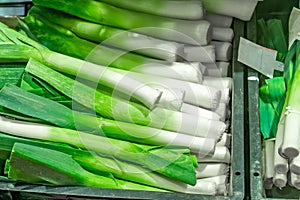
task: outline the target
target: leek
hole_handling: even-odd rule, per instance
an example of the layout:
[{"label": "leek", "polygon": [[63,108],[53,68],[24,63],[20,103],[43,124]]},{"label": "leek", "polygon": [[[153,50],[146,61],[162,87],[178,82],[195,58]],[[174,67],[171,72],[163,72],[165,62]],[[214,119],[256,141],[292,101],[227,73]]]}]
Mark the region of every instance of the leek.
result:
[{"label": "leek", "polygon": [[31,183],[49,183],[53,185],[76,185],[96,187],[104,188],[127,189],[157,191],[162,191],[162,190],[147,186],[137,184],[121,180],[114,179],[107,174],[97,175],[91,173],[87,171],[74,161],[70,155],[64,153],[49,149],[18,143],[16,143],[13,148],[9,162],[9,168],[8,177],[17,180],[19,180]]},{"label": "leek", "polygon": [[213,27],[212,30],[212,39],[217,41],[228,42],[232,42],[232,41],[234,37],[234,33],[233,29],[229,28],[217,27]]},{"label": "leek", "polygon": [[227,42],[212,41],[211,44],[215,46],[216,54],[216,60],[219,61],[223,61],[227,62],[231,60],[232,58],[232,50],[233,48],[231,43]]},{"label": "leek", "polygon": [[170,61],[176,61],[177,55],[181,55],[183,46],[184,45],[173,42],[158,39],[144,35],[108,26],[98,24],[82,20],[74,16],[68,15],[64,13],[51,9],[43,7],[35,6],[30,9],[29,14],[30,16],[34,16],[39,19],[46,19],[50,22],[57,24],[73,32],[78,36],[82,38],[96,42],[100,42],[106,45],[111,46],[130,51],[133,51],[143,55],[159,59]]},{"label": "leek", "polygon": [[[171,64],[158,60],[145,57],[139,55],[116,49],[111,48],[101,45],[79,38],[69,30],[47,21],[44,17],[40,17],[37,19],[30,15],[25,18],[25,20],[31,31],[38,40],[52,50],[82,59],[96,64],[114,67],[125,70],[129,70],[163,76],[196,82],[200,82],[202,77],[200,73],[186,64]],[[184,71],[183,67],[189,68]],[[114,37],[108,40],[114,40]],[[126,32],[125,35],[129,35]]]},{"label": "leek", "polygon": [[133,10],[140,12],[150,13],[150,14],[163,16],[182,19],[188,19],[192,20],[199,19],[203,17],[204,13],[201,1],[187,0],[189,1],[173,0],[167,0],[163,1],[157,0],[146,0],[142,1],[136,0],[127,1],[115,0],[98,0],[98,1],[124,8],[126,9]]},{"label": "leek", "polygon": [[215,47],[211,45],[203,46],[196,46],[186,45],[184,46],[183,55],[184,53],[183,59],[184,59],[190,62],[198,62],[209,63],[213,63],[217,60],[216,59]]},{"label": "leek", "polygon": [[206,12],[205,19],[211,23],[214,27],[222,27],[227,28],[231,27],[233,21],[233,17],[228,16],[224,15],[219,15],[214,13]]},{"label": "leek", "polygon": [[90,63],[74,58],[50,51],[43,46],[39,44],[27,37],[9,28],[5,24],[0,24],[0,30],[15,44],[8,44],[4,43],[0,44],[0,48],[2,53],[0,56],[0,62],[4,63],[7,62],[27,62],[31,57],[59,71],[93,81],[98,83],[99,82],[108,87],[113,88],[124,93],[132,94],[132,96],[150,108],[153,108],[161,95],[161,92],[160,92],[142,84],[134,79],[126,78],[120,74],[112,71],[106,67]]},{"label": "leek", "polygon": [[181,111],[184,113],[186,113],[194,115],[205,118],[215,120],[220,120],[220,116],[216,113],[212,111],[199,107],[190,104],[184,103],[183,104],[181,108]]},{"label": "leek", "polygon": [[227,174],[229,171],[229,166],[226,164],[213,163],[209,163],[205,164],[206,163],[201,163],[196,170],[196,173],[197,179],[204,178],[213,177],[223,175],[227,175]]},{"label": "leek", "polygon": [[[200,151],[206,154],[214,150],[215,144],[215,138],[219,137],[218,132],[202,132],[196,129],[190,129],[190,131],[199,131],[199,133],[191,132],[191,136],[180,133],[171,132],[144,126],[140,126],[128,123],[123,123],[119,121],[114,121],[89,115],[71,110],[66,107],[48,99],[26,92],[19,88],[7,85],[0,92],[0,105],[9,108],[18,112],[24,114],[44,120],[61,127],[86,131],[95,134],[105,135],[109,137],[131,141],[151,145],[163,145],[188,147],[195,152],[199,152]],[[173,130],[181,126],[174,126],[174,121],[169,121],[169,128],[173,123]],[[200,138],[201,134],[211,138]],[[39,111],[42,107],[44,111]],[[160,118],[156,118],[158,121]],[[157,125],[161,125],[158,122]]]},{"label": "leek", "polygon": [[[203,118],[198,118],[191,115],[164,109],[155,109],[150,113],[150,117],[143,116],[139,110],[136,110],[136,107],[124,109],[128,105],[120,101],[116,101],[116,103],[112,102],[111,108],[106,116],[120,120],[124,120],[130,122],[134,122],[138,124],[151,126],[156,128],[160,128],[172,131],[185,133],[190,135],[203,137],[218,138],[220,133],[224,132],[224,125],[220,122]],[[64,94],[85,106],[94,110],[100,114],[104,112],[102,106],[103,101],[102,99],[104,95],[99,92],[96,92],[90,88],[82,84],[74,82],[74,81],[34,61],[30,61],[26,68],[26,70],[48,82]],[[107,102],[110,103],[111,99],[106,96]],[[132,117],[126,113],[133,112]],[[118,108],[116,104],[120,104],[120,108]],[[121,113],[125,112],[124,117]],[[61,84],[62,81],[65,84]],[[129,118],[125,117],[129,116]]]},{"label": "leek", "polygon": [[161,77],[152,75],[144,74],[128,71],[118,69],[114,69],[115,71],[124,75],[124,76],[131,77],[146,84],[146,83],[150,82],[154,82],[160,85],[164,86],[168,88],[172,91],[172,88],[178,89],[184,91],[185,93],[184,102],[194,105],[199,106],[210,109],[216,109],[219,104],[221,96],[221,91],[213,87],[206,86],[206,85],[183,81],[174,79],[166,78]]},{"label": "leek", "polygon": [[0,144],[1,158],[8,159],[11,151],[15,143],[20,143],[27,144],[58,151],[71,155],[73,159],[77,162],[83,167],[89,171],[95,174],[100,174],[104,172],[108,173],[112,173],[114,177],[121,179],[130,181],[155,187],[179,192],[187,192],[188,185],[174,180],[150,171],[142,167],[118,160],[113,158],[102,156],[93,152],[82,150],[76,149],[71,147],[67,145],[55,143],[46,142],[42,142],[38,140],[28,139],[17,137],[12,136],[4,134],[0,134]]},{"label": "leek", "polygon": [[[163,39],[170,40],[199,45],[206,45],[210,40],[210,34],[211,32],[210,23],[204,20],[193,21],[172,19],[170,18],[158,16],[121,9],[104,3],[91,0],[78,0],[70,2],[66,0],[57,0],[53,1],[47,0],[35,0],[32,2],[36,5],[51,8],[65,12],[95,23],[98,23],[128,30],[136,29],[133,31],[142,33]],[[84,6],[85,10],[81,10]],[[151,27],[153,28],[146,28]]]},{"label": "leek", "polygon": [[190,157],[167,149],[163,149],[163,153],[169,156],[167,160],[161,156],[157,156],[155,153],[151,153],[153,148],[114,139],[94,135],[82,132],[38,124],[13,120],[1,117],[1,131],[12,135],[29,138],[68,144],[75,147],[97,152],[101,154],[115,157],[124,160],[145,166],[150,169],[166,176],[177,179],[188,184],[195,185],[195,175],[194,166]]},{"label": "leek", "polygon": [[242,20],[247,21],[251,19],[253,13],[258,2],[257,0],[202,0],[203,5],[206,10],[213,13],[235,17]]},{"label": "leek", "polygon": [[208,63],[204,63],[204,64],[206,67],[206,71],[202,74],[206,76],[217,77],[227,77],[229,72],[230,64],[229,62],[218,62],[216,63],[212,63],[214,64]]}]

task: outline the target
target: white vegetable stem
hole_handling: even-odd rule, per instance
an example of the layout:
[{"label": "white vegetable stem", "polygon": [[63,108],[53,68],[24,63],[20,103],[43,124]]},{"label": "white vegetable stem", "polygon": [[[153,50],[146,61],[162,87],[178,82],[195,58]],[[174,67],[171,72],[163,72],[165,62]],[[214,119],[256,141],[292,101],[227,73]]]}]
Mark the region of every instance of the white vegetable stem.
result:
[{"label": "white vegetable stem", "polygon": [[274,140],[266,140],[264,141],[265,145],[264,151],[265,153],[265,177],[263,178],[268,179],[272,179],[274,175],[275,171],[274,170],[274,152],[275,144]]},{"label": "white vegetable stem", "polygon": [[203,63],[204,66],[206,66],[206,70],[202,74],[206,76],[215,77],[227,77],[229,72],[230,64],[229,62],[218,62],[214,63]]},{"label": "white vegetable stem", "polygon": [[212,41],[210,44],[215,46],[216,56],[216,60],[219,61],[223,61],[227,62],[231,60],[232,58],[232,44],[228,42],[222,42],[216,41]]},{"label": "white vegetable stem", "polygon": [[300,157],[299,155],[293,159],[290,164],[290,168],[291,172],[296,174],[299,175],[300,175]]},{"label": "white vegetable stem", "polygon": [[221,92],[221,97],[220,102],[225,103],[229,103],[230,99],[230,93],[232,89],[233,79],[229,77],[211,77],[205,76],[203,79],[203,80],[202,84],[205,85],[219,89]]},{"label": "white vegetable stem", "polygon": [[[183,44],[179,44],[179,43],[162,40],[141,34],[127,31],[124,31],[116,34],[102,42],[103,41],[97,41],[102,43],[104,45],[112,46],[129,51],[134,51],[140,54],[154,58],[166,60],[170,62],[173,62],[177,60],[177,57],[183,53]],[[93,26],[93,24],[88,23],[89,26]],[[99,25],[94,25],[97,26]]]},{"label": "white vegetable stem", "polygon": [[150,112],[150,116],[153,122],[148,125],[152,127],[159,128],[164,127],[164,129],[176,132],[178,132],[193,136],[207,138],[211,138],[215,139],[215,143],[221,137],[226,128],[225,123],[215,120],[208,119],[184,113],[169,110],[160,108],[156,108]]},{"label": "white vegetable stem", "polygon": [[210,12],[233,17],[246,21],[250,20],[254,11],[258,1],[256,0],[202,0],[203,5],[206,10]]},{"label": "white vegetable stem", "polygon": [[231,157],[230,152],[228,148],[224,146],[216,146],[215,151],[212,155],[208,155],[204,157],[203,156],[201,153],[197,155],[197,159],[201,166],[201,163],[225,163],[230,164],[231,161]]},{"label": "white vegetable stem", "polygon": [[226,175],[227,174],[229,170],[229,166],[226,164],[214,164],[216,163],[203,164],[201,163],[196,170],[196,175],[197,179],[204,178],[213,177],[222,175]]},{"label": "white vegetable stem", "polygon": [[197,62],[214,63],[216,59],[216,57],[215,46],[211,45],[203,46],[197,46],[185,45],[184,48],[184,52],[183,59],[190,62]]},{"label": "white vegetable stem", "polygon": [[[154,145],[166,145],[188,147],[194,152],[198,152],[202,151],[208,153],[215,149],[215,140],[213,139],[195,137],[163,130],[156,129],[148,127],[142,126],[134,127],[139,129],[132,131],[130,131],[130,127],[121,125],[126,123],[119,122],[120,128],[131,133],[130,137],[134,137],[147,140],[147,144]],[[105,139],[105,137],[89,134],[68,129],[59,128],[52,126],[20,121],[16,120],[11,120],[4,117],[0,117],[0,131],[2,132],[11,134],[16,136],[47,140],[51,139],[51,135],[55,133],[60,133],[63,131],[69,134],[74,134],[74,140],[77,137],[83,138],[85,137],[90,138],[94,138],[94,140]],[[60,137],[61,141],[67,138]]]},{"label": "white vegetable stem", "polygon": [[220,116],[216,113],[210,110],[209,110],[199,107],[190,104],[184,103],[183,103],[181,108],[181,112],[189,114],[194,115],[205,118],[215,120],[220,120]]},{"label": "white vegetable stem", "polygon": [[98,65],[78,59],[67,56],[58,53],[52,52],[43,55],[44,59],[44,64],[58,71],[80,77],[88,80],[93,82],[100,83],[110,88],[113,88],[126,94],[129,94],[141,102],[146,106],[151,109],[155,107],[161,95],[161,92],[150,87],[134,79],[127,77],[108,68],[104,66]]},{"label": "white vegetable stem", "polygon": [[233,17],[228,16],[224,15],[221,15],[209,12],[206,12],[205,19],[210,22],[213,26],[218,27],[223,27],[227,28],[231,27],[233,21]]},{"label": "white vegetable stem", "polygon": [[285,155],[291,159],[297,157],[299,154],[300,145],[299,141],[300,137],[300,125],[299,120],[300,122],[300,115],[297,113],[291,112],[287,114],[285,120],[285,127],[283,141],[282,146],[282,150]]},{"label": "white vegetable stem", "polygon": [[200,70],[203,75],[204,75],[204,74],[206,70],[206,66],[205,66],[200,62],[190,62],[190,64],[197,68],[199,70]]},{"label": "white vegetable stem", "polygon": [[196,194],[211,195],[216,195],[217,193],[217,186],[214,182],[210,181],[206,181],[204,180],[198,179],[196,184],[197,185],[193,186],[188,185],[186,191],[186,193]]},{"label": "white vegetable stem", "polygon": [[152,83],[160,84],[162,86],[171,90],[173,88],[181,90],[185,92],[185,95],[184,102],[210,109],[215,109],[219,104],[220,99],[221,97],[221,93],[218,89],[211,87],[199,84],[183,81],[167,78],[152,75],[148,75],[134,72],[130,72],[123,70],[118,69],[114,69],[115,71],[127,76],[125,77],[128,77],[133,78],[147,85],[147,84]]},{"label": "white vegetable stem", "polygon": [[281,188],[285,187],[287,183],[287,174],[276,173],[276,171],[273,179],[273,182],[276,187]]},{"label": "white vegetable stem", "polygon": [[220,117],[221,121],[225,121],[230,115],[230,112],[226,103],[220,103],[219,106],[213,111],[216,112]]},{"label": "white vegetable stem", "polygon": [[165,108],[171,110],[179,111],[182,109],[183,101],[185,95],[184,91],[174,89],[171,91],[168,89],[161,86],[153,84],[153,86],[155,85],[155,88],[160,90],[161,92],[162,90],[162,95],[157,105],[159,107]]},{"label": "white vegetable stem", "polygon": [[228,42],[232,42],[233,38],[234,38],[234,33],[233,29],[229,28],[219,27],[213,27],[212,30],[212,39],[216,41]]},{"label": "white vegetable stem", "polygon": [[300,190],[300,176],[297,174],[291,173],[290,178],[291,178],[291,182],[292,186],[293,186],[297,189]]},{"label": "white vegetable stem", "polygon": [[200,71],[192,65],[187,63],[183,63],[173,62],[172,64],[168,65],[161,64],[159,63],[147,64],[134,68],[132,71],[136,72],[141,73],[149,74],[159,76],[176,79],[186,81],[198,83],[202,83],[202,75],[201,71]]},{"label": "white vegetable stem", "polygon": [[215,183],[217,187],[217,194],[219,195],[223,195],[227,193],[227,186],[228,176],[224,175],[220,175],[222,176],[211,177],[209,178],[199,179],[197,180],[208,181]]},{"label": "white vegetable stem", "polygon": [[288,160],[282,157],[279,153],[281,145],[283,140],[284,130],[284,120],[282,123],[281,121],[278,125],[276,136],[274,152],[274,163],[275,171],[278,173],[287,173],[289,169],[289,167]]},{"label": "white vegetable stem", "polygon": [[203,84],[213,87],[214,87],[221,90],[225,88],[229,88],[231,91],[233,83],[233,79],[229,77],[214,77],[204,76],[203,80]]},{"label": "white vegetable stem", "polygon": [[275,141],[273,140],[265,140],[264,143],[265,143],[264,154],[265,154],[264,157],[265,160],[264,165],[264,169],[265,173],[264,178],[264,185],[266,189],[271,189],[273,185],[273,178],[275,173],[274,166],[274,157]]},{"label": "white vegetable stem", "polygon": [[[185,20],[175,20],[176,22],[173,24],[170,24],[170,29],[166,28],[159,28],[155,27],[151,28],[142,28],[134,29],[134,32],[136,32],[151,36],[165,40],[173,41],[186,44],[197,45],[206,45],[211,41],[212,29],[211,25],[208,21],[204,20],[197,20],[193,21]],[[175,23],[176,27],[176,32],[174,29],[174,25]]]},{"label": "white vegetable stem", "polygon": [[225,147],[230,148],[231,144],[231,134],[225,133],[224,133],[222,137],[219,141],[218,140],[216,145],[218,146],[222,146]]}]

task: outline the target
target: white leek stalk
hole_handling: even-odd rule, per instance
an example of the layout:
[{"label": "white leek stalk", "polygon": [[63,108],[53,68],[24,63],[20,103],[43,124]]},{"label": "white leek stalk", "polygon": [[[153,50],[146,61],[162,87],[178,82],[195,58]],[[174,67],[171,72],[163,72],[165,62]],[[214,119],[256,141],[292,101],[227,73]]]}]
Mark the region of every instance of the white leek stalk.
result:
[{"label": "white leek stalk", "polygon": [[216,163],[208,164],[203,164],[201,163],[196,170],[196,175],[197,179],[204,178],[213,177],[222,175],[226,175],[227,174],[229,170],[229,166],[226,164],[214,164]]},{"label": "white leek stalk", "polygon": [[300,190],[300,176],[297,174],[291,173],[290,177],[291,179],[291,181],[292,187],[293,185],[296,189]]},{"label": "white leek stalk", "polygon": [[211,63],[215,62],[216,58],[215,46],[211,45],[205,46],[195,46],[185,45],[184,48],[184,54],[183,58],[187,61],[192,62],[200,62]]},{"label": "white leek stalk", "polygon": [[299,124],[300,118],[300,114],[295,112],[289,112],[289,110],[287,116],[286,114],[285,123],[285,127],[283,141],[282,146],[282,150],[284,154],[285,155],[289,158],[292,159],[298,156],[299,155],[300,143],[299,144],[300,138],[300,122]]},{"label": "white leek stalk", "polygon": [[258,0],[202,0],[202,3],[205,9],[210,12],[233,17],[246,21],[249,21],[251,18],[257,4]]},{"label": "white leek stalk", "polygon": [[230,115],[229,111],[230,112],[228,108],[226,103],[220,103],[218,107],[219,108],[217,108],[213,111],[216,112],[220,117],[221,121],[225,121],[229,116]]},{"label": "white leek stalk", "polygon": [[213,27],[212,30],[212,39],[216,41],[228,42],[232,42],[233,38],[234,38],[234,33],[233,29],[229,28],[219,27]]},{"label": "white leek stalk", "polygon": [[211,138],[215,139],[215,143],[221,137],[227,126],[223,122],[200,117],[193,115],[188,114],[169,110],[160,108],[156,108],[151,111],[149,115],[152,119],[152,123],[148,125],[155,128],[160,128],[164,127],[164,129],[189,135],[206,138]]},{"label": "white leek stalk", "polygon": [[230,148],[231,144],[231,134],[225,133],[224,133],[222,137],[217,143],[216,145],[219,146],[226,146],[224,147]]},{"label": "white leek stalk", "polygon": [[158,63],[148,64],[142,65],[134,68],[132,71],[140,73],[148,74],[165,77],[175,79],[192,82],[199,83],[203,82],[202,81],[202,75],[201,71],[200,71],[192,65],[187,63],[183,63],[173,62],[172,64],[168,65]]},{"label": "white leek stalk", "polygon": [[190,64],[197,68],[200,72],[204,75],[204,74],[206,70],[206,66],[204,65],[200,62],[191,62]]},{"label": "white leek stalk", "polygon": [[207,181],[199,179],[198,179],[196,184],[197,185],[193,186],[188,185],[186,191],[186,193],[196,194],[211,195],[216,195],[217,193],[217,187],[215,183],[211,181]]},{"label": "white leek stalk", "polygon": [[212,41],[210,44],[215,46],[216,56],[216,60],[219,61],[223,61],[227,62],[231,60],[232,58],[232,51],[233,49],[232,44],[228,42],[224,42]]},{"label": "white leek stalk", "polygon": [[224,146],[216,146],[215,151],[212,155],[208,155],[204,157],[203,157],[201,153],[197,155],[198,163],[202,164],[200,163],[223,163],[230,164],[231,161],[231,157],[230,152],[228,148]]},{"label": "white leek stalk", "polygon": [[265,146],[264,150],[265,156],[264,155],[265,161],[265,169],[264,180],[264,184],[266,188],[271,188],[273,184],[273,177],[275,173],[274,166],[274,152],[275,144],[274,140],[265,140],[264,142]]},{"label": "white leek stalk", "polygon": [[282,157],[279,153],[281,144],[282,144],[284,131],[284,122],[280,122],[278,125],[276,137],[275,143],[274,154],[274,163],[275,171],[278,173],[287,173],[289,169],[289,167],[288,160]]},{"label": "white leek stalk", "polygon": [[210,109],[214,109],[218,107],[221,96],[221,93],[218,89],[200,84],[193,83],[189,82],[166,78],[152,75],[138,73],[134,72],[130,72],[123,70],[117,69],[113,69],[117,72],[121,74],[125,75],[130,78],[131,77],[147,85],[149,83],[155,83],[170,89],[171,90],[173,88],[181,90],[185,92],[185,95],[184,102]]},{"label": "white leek stalk", "polygon": [[210,177],[211,178],[197,179],[199,180],[212,182],[216,184],[217,188],[217,194],[220,195],[225,195],[227,192],[227,186],[228,176],[224,175],[220,175],[222,176]]},{"label": "white leek stalk", "polygon": [[206,69],[204,73],[202,73],[203,75],[213,77],[227,77],[229,72],[230,64],[229,62],[217,62],[215,63],[205,63],[202,65],[206,66]]},{"label": "white leek stalk", "polygon": [[199,107],[190,104],[184,103],[183,103],[181,108],[181,112],[190,114],[205,118],[215,120],[220,120],[220,116],[216,113],[212,111]]},{"label": "white leek stalk", "polygon": [[213,26],[218,27],[223,27],[227,28],[231,27],[233,21],[233,17],[228,16],[224,15],[221,15],[209,12],[206,12],[205,19],[210,22]]},{"label": "white leek stalk", "polygon": [[157,89],[162,92],[162,95],[157,104],[157,106],[171,110],[179,111],[182,109],[183,101],[185,94],[185,92],[180,90],[174,89],[170,90],[167,88],[162,87],[164,86],[157,85],[154,83],[149,85]]},{"label": "white leek stalk", "polygon": [[285,187],[287,183],[287,174],[276,173],[276,171],[273,179],[273,183],[276,187],[281,188]]}]

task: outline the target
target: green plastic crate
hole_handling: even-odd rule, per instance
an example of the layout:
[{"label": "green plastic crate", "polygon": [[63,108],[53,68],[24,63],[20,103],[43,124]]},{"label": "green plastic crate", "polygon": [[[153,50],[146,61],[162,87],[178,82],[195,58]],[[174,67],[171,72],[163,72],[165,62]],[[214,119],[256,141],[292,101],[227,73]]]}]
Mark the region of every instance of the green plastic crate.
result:
[{"label": "green plastic crate", "polygon": [[[247,90],[248,97],[246,102],[247,106],[246,114],[248,125],[248,131],[245,131],[246,136],[244,137],[249,137],[249,144],[245,144],[249,146],[249,155],[246,161],[250,166],[249,170],[250,174],[246,177],[250,180],[250,195],[251,199],[259,200],[264,199],[299,199],[300,195],[300,191],[287,187],[281,190],[277,188],[273,188],[272,190],[264,190],[263,185],[263,180],[262,173],[263,169],[262,152],[262,139],[259,126],[259,93],[258,95],[259,87],[259,83],[260,75],[256,72],[248,68],[247,75],[248,80],[247,83]],[[272,18],[277,18],[282,20],[287,32],[288,26],[288,21],[289,15],[291,11],[294,6],[298,6],[299,0],[280,1],[282,0],[266,0],[263,2],[259,3],[255,13],[251,21],[247,25],[247,38],[254,42],[257,40],[257,36],[256,23],[257,19],[263,18],[266,20]]]},{"label": "green plastic crate", "polygon": [[[161,199],[203,200],[206,199],[218,200],[229,199],[240,200],[245,198],[246,185],[245,174],[245,163],[244,159],[246,155],[244,149],[244,132],[245,126],[244,105],[245,101],[244,97],[245,91],[244,83],[245,77],[245,70],[242,64],[237,61],[237,53],[239,38],[241,37],[245,37],[245,29],[246,23],[239,20],[234,20],[233,28],[235,32],[233,57],[231,73],[234,81],[232,100],[232,117],[231,131],[233,136],[232,141],[232,159],[230,183],[230,193],[228,197],[220,196],[211,196],[175,193],[161,193],[157,192],[135,191],[108,189],[102,189],[86,187],[52,187],[17,183],[14,181],[0,178],[0,199],[7,200],[11,200],[16,199],[20,200],[27,199],[45,200],[60,199],[72,199],[76,200],[83,199]],[[12,26],[16,24],[15,18],[0,18],[0,20]],[[3,1],[0,0],[0,8]],[[27,4],[23,6],[28,6]]]}]

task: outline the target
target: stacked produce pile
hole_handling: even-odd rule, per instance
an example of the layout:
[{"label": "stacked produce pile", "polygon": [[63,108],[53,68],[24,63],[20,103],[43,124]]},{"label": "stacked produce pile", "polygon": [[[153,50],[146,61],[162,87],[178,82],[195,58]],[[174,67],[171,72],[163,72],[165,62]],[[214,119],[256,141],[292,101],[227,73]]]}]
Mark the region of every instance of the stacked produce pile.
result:
[{"label": "stacked produce pile", "polygon": [[[233,32],[231,28],[232,18],[211,13],[205,15],[201,1],[136,0],[124,1],[115,0],[89,1],[77,0],[33,0],[34,5],[30,10],[24,21],[20,21],[20,33],[2,24],[0,28],[1,50],[0,61],[7,64],[1,68],[1,81],[0,102],[1,107],[0,130],[0,144],[1,158],[5,164],[5,174],[10,178],[31,183],[58,185],[77,185],[106,188],[158,191],[170,191],[214,195],[227,193],[230,153],[229,149],[231,136],[229,132],[230,116],[229,104],[232,81],[228,76],[232,54],[232,46]],[[17,65],[8,63],[22,63]]]},{"label": "stacked produce pile", "polygon": [[[264,161],[265,159],[264,185],[265,189],[270,189],[274,186],[279,188],[283,188],[289,186],[300,189],[300,170],[299,153],[300,148],[299,141],[299,99],[299,58],[300,44],[298,40],[290,44],[290,49],[287,43],[288,34],[284,30],[280,19],[271,19],[266,22],[261,18],[258,22],[261,35],[260,42],[265,46],[274,49],[278,51],[277,60],[284,62],[285,66],[284,73],[276,73],[274,78],[266,80],[264,85],[260,88],[260,124],[262,133],[265,139],[264,144]],[[290,31],[294,27],[289,27]]]}]

